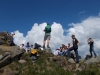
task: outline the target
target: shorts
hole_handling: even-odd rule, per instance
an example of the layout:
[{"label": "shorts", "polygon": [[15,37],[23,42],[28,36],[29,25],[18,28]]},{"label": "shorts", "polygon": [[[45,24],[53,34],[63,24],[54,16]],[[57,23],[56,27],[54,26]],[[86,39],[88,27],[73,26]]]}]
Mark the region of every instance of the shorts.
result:
[{"label": "shorts", "polygon": [[52,35],[46,35],[45,33],[44,40],[44,41],[49,40],[50,40],[51,36]]}]

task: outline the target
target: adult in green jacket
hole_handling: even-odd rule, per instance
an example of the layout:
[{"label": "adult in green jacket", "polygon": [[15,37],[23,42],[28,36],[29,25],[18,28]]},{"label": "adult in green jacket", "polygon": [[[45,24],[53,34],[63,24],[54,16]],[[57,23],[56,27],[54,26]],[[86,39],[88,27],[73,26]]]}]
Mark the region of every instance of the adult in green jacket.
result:
[{"label": "adult in green jacket", "polygon": [[50,24],[47,24],[47,25],[44,30],[45,33],[44,38],[43,44],[43,48],[45,48],[46,41],[47,39],[47,48],[50,48],[49,43],[50,43],[51,33],[51,28]]}]

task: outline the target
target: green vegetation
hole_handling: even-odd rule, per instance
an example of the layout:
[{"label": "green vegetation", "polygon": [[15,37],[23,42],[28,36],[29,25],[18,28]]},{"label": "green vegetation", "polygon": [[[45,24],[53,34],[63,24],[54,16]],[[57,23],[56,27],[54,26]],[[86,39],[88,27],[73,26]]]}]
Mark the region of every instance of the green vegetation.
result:
[{"label": "green vegetation", "polygon": [[[100,75],[100,70],[99,66],[100,67],[99,65],[100,63],[96,63],[92,64],[91,65],[86,67],[87,68],[81,71],[75,71],[75,64],[71,64],[67,62],[66,57],[55,57],[50,53],[46,53],[45,51],[40,51],[39,53],[40,55],[37,61],[36,59],[34,63],[30,58],[30,54],[22,54],[24,55],[20,58],[26,60],[26,61],[27,62],[22,64],[17,61],[13,62],[10,64],[2,68],[3,69],[5,70],[3,71],[8,70],[9,72],[12,71],[10,72],[15,72],[15,74],[13,75]],[[55,58],[51,60],[48,59],[49,57],[53,57]],[[2,75],[1,73],[0,75]]]}]

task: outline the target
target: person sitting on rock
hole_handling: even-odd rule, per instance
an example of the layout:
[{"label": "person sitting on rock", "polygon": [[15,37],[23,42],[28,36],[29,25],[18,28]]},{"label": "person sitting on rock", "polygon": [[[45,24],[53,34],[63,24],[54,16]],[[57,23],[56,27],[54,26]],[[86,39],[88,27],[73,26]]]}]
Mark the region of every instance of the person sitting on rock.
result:
[{"label": "person sitting on rock", "polygon": [[62,51],[62,47],[60,47],[58,55],[60,55],[61,56],[63,52]]},{"label": "person sitting on rock", "polygon": [[67,46],[65,46],[62,51],[62,55],[66,55],[67,53]]},{"label": "person sitting on rock", "polygon": [[24,44],[21,44],[20,46],[20,50],[25,51],[25,49]]},{"label": "person sitting on rock", "polygon": [[31,45],[31,50],[35,48],[33,47],[35,46]]},{"label": "person sitting on rock", "polygon": [[57,55],[60,53],[60,49],[58,47],[54,52],[54,53],[52,54]]},{"label": "person sitting on rock", "polygon": [[71,46],[70,43],[68,43],[68,50]]},{"label": "person sitting on rock", "polygon": [[62,44],[62,49],[65,49],[65,44]]},{"label": "person sitting on rock", "polygon": [[38,49],[42,46],[36,43],[34,45],[34,49]]},{"label": "person sitting on rock", "polygon": [[11,36],[12,37],[11,40],[10,46],[15,46],[14,40],[13,36],[16,34],[12,33]]},{"label": "person sitting on rock", "polygon": [[25,51],[26,49],[26,53],[28,53],[31,49],[29,42],[27,42],[27,43]]}]

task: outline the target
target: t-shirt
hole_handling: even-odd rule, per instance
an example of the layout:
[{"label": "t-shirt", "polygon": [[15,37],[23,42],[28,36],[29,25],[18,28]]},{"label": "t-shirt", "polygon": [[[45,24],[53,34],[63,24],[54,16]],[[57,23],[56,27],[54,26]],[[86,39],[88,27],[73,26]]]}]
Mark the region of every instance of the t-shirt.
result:
[{"label": "t-shirt", "polygon": [[45,34],[50,34],[51,32],[51,26],[49,25],[48,24],[45,28]]},{"label": "t-shirt", "polygon": [[30,49],[30,44],[29,46],[27,43],[26,48]]},{"label": "t-shirt", "polygon": [[25,49],[25,47],[24,46],[20,46],[20,49]]},{"label": "t-shirt", "polygon": [[93,47],[94,42],[92,41],[89,42],[91,48],[92,47]]},{"label": "t-shirt", "polygon": [[78,41],[75,37],[73,40],[73,46],[77,46],[78,42]]}]

